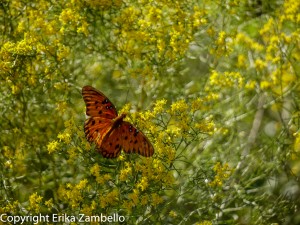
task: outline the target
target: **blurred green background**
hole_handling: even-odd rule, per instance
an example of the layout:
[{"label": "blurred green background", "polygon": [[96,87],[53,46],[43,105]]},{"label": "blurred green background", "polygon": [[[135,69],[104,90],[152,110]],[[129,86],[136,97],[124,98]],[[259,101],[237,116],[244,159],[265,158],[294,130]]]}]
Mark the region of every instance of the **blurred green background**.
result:
[{"label": "blurred green background", "polygon": [[[48,1],[4,0],[0,2],[0,125],[0,213],[10,215],[34,215],[41,214],[96,215],[117,213],[127,218],[124,224],[300,224],[299,203],[300,145],[299,122],[299,71],[300,49],[299,41],[300,3],[291,0],[281,1],[238,0],[215,1],[128,1],[118,0],[110,1],[78,0]],[[148,136],[155,149],[155,155],[150,158],[123,154],[117,159],[104,159],[84,137],[85,106],[81,94],[81,88],[85,85],[91,85],[106,94],[119,110],[128,111],[128,121],[132,122]]]}]

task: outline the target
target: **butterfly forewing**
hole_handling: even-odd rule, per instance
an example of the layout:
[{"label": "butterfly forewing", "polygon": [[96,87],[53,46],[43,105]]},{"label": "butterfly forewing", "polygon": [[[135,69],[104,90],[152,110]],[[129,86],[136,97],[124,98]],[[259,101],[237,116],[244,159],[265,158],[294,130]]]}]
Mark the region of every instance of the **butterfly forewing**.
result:
[{"label": "butterfly forewing", "polygon": [[84,86],[82,89],[82,95],[84,99],[86,106],[86,115],[94,117],[103,117],[108,119],[112,119],[116,117],[117,117],[117,112],[115,107],[107,97],[102,93],[94,88],[90,86]]},{"label": "butterfly forewing", "polygon": [[97,144],[98,142],[100,146],[102,142],[102,141],[105,136],[109,131],[112,126],[112,121],[113,120],[104,118],[96,117],[89,117],[85,122],[84,126],[84,130],[86,138],[89,142],[94,142]]}]

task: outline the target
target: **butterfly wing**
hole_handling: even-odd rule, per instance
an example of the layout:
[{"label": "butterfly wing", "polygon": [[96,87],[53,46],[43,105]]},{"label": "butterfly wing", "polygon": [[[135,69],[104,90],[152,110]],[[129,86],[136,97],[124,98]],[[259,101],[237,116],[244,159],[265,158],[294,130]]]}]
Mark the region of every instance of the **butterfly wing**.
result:
[{"label": "butterfly wing", "polygon": [[94,142],[99,149],[101,145],[103,140],[103,139],[108,132],[112,129],[113,119],[117,117],[117,112],[114,106],[108,98],[101,92],[90,86],[84,86],[82,89],[82,95],[86,105],[86,114],[91,117],[85,121],[84,128],[85,136],[89,142]]},{"label": "butterfly wing", "polygon": [[117,157],[120,153],[122,149],[127,153],[137,153],[143,156],[148,157],[152,156],[154,152],[154,149],[151,143],[143,133],[134,127],[130,122],[122,121],[119,126],[115,127],[109,134],[105,136],[100,147],[99,151],[104,157],[109,158],[113,158]]},{"label": "butterfly wing", "polygon": [[93,117],[101,117],[109,119],[113,119],[113,118],[117,117],[117,112],[115,107],[107,97],[101,92],[90,86],[84,86],[82,89],[82,95],[86,105],[86,115]]},{"label": "butterfly wing", "polygon": [[113,120],[104,118],[98,117],[89,117],[85,122],[84,126],[84,130],[86,138],[89,142],[95,142],[96,146],[99,147],[100,147],[104,137],[108,133],[112,126],[112,121]]}]

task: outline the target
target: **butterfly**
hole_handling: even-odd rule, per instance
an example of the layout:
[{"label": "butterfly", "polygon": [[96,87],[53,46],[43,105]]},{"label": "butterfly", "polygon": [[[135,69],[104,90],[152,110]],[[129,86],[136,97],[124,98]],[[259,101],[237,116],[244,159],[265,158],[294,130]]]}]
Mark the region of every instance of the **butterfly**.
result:
[{"label": "butterfly", "polygon": [[143,156],[148,157],[152,156],[154,152],[154,149],[151,143],[147,137],[130,123],[123,120],[126,116],[125,112],[118,116],[116,108],[106,96],[101,92],[90,86],[84,86],[82,89],[82,95],[86,105],[86,115],[90,117],[85,120],[84,128],[85,136],[88,141],[96,144],[97,151],[102,154],[103,157],[108,158],[116,158],[120,154],[122,149],[126,153],[137,153]]}]

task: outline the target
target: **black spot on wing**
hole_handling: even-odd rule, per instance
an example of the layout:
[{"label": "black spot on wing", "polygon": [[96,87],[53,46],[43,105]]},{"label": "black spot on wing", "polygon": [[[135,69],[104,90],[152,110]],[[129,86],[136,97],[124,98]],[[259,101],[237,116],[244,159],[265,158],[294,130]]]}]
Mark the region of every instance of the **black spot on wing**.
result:
[{"label": "black spot on wing", "polygon": [[134,137],[136,137],[138,135],[139,131],[136,129],[134,133]]},{"label": "black spot on wing", "polygon": [[102,104],[107,104],[109,102],[108,99],[104,99],[102,102]]}]

